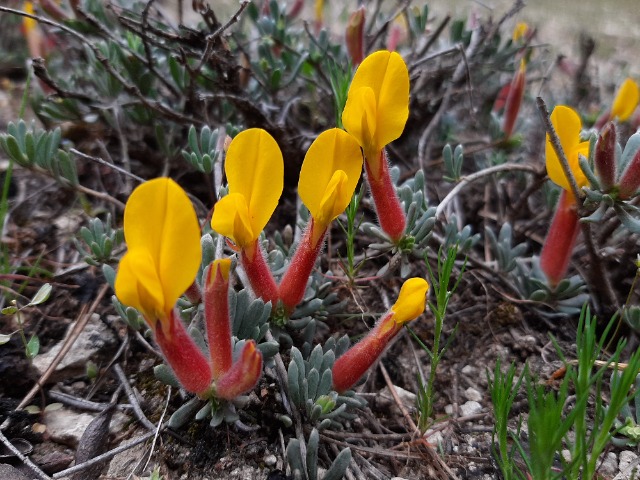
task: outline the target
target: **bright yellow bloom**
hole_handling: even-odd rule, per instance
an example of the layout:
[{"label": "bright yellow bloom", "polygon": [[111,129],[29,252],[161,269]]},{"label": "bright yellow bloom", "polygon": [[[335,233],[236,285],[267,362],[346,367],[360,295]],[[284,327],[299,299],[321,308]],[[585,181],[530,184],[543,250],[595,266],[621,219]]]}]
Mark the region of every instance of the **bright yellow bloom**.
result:
[{"label": "bright yellow bloom", "polygon": [[340,129],[334,128],[321,133],[312,144],[308,150],[301,168],[298,189],[301,200],[309,210],[316,223],[324,230],[334,219],[344,211],[350,201],[361,174],[362,168],[362,155],[358,143],[351,135]]},{"label": "bright yellow bloom", "polygon": [[426,304],[426,295],[429,288],[429,284],[425,279],[416,277],[406,280],[402,286],[396,303],[391,307],[391,311],[393,311],[395,323],[401,325],[413,320],[419,316],[424,312]]},{"label": "bright yellow bloom", "polygon": [[518,22],[515,27],[512,34],[512,39],[514,43],[519,42],[526,38],[529,31],[529,25],[525,22]]},{"label": "bright yellow bloom", "polygon": [[216,203],[210,226],[219,233],[231,239],[240,248],[250,247],[259,236],[276,208],[283,189],[284,173],[284,166],[282,154],[275,140],[264,130],[255,128],[244,131],[237,135],[229,146],[226,158],[225,169],[230,193]]},{"label": "bright yellow bloom", "polygon": [[153,328],[158,319],[164,324],[168,321],[177,300],[194,281],[201,262],[200,228],[194,208],[186,194],[179,185],[169,178],[159,178],[147,182],[139,186],[133,191],[126,204],[124,215],[124,233],[128,251],[123,257],[120,263],[115,283],[116,296],[124,304],[138,309]]},{"label": "bright yellow bloom", "polygon": [[[556,132],[560,140],[561,145],[579,189],[588,184],[586,177],[579,166],[579,155],[588,156],[589,150],[589,141],[580,142],[580,132],[582,128],[580,117],[574,110],[566,106],[555,106],[550,118]],[[571,192],[571,187],[553,147],[547,133],[546,142],[546,166],[548,175],[551,180],[566,191]]]},{"label": "bright yellow bloom", "polygon": [[366,57],[357,69],[349,89],[347,101],[342,116],[343,125],[348,132],[354,136],[364,151],[365,157],[373,172],[379,172],[380,153],[384,147],[402,134],[409,114],[409,76],[407,66],[399,54],[387,51],[378,51]]},{"label": "bright yellow bloom", "polygon": [[617,119],[622,122],[627,120],[635,110],[638,104],[640,97],[640,93],[638,85],[633,79],[627,78],[620,87],[617,93],[612,106],[610,116],[611,119]]}]

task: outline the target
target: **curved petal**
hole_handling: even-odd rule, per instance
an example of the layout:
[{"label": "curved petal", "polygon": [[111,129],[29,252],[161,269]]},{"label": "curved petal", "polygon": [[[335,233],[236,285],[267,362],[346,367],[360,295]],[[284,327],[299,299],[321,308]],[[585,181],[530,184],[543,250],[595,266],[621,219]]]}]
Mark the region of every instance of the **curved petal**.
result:
[{"label": "curved petal", "polygon": [[[561,145],[569,163],[570,168],[575,177],[579,185],[586,180],[578,164],[578,152],[584,152],[584,145],[579,143],[579,137],[581,129],[581,120],[577,113],[572,109],[568,107],[559,105],[555,107],[550,118],[553,125],[560,140]],[[545,151],[547,172],[551,180],[565,190],[570,191],[570,186],[559,160],[552,145],[548,134],[547,133]],[[587,143],[587,153],[588,151],[588,141]]]},{"label": "curved petal", "polygon": [[123,304],[134,308],[140,311],[148,322],[152,322],[156,319],[163,319],[165,310],[165,304],[163,290],[153,260],[147,251],[140,249],[136,250],[129,250],[120,261],[115,282],[115,292],[117,297]]},{"label": "curved petal", "polygon": [[242,248],[245,248],[252,244],[255,240],[250,221],[249,211],[246,199],[243,195],[236,193],[231,193],[220,199],[215,205],[211,221],[211,228],[220,234],[229,238],[237,245]]},{"label": "curved petal", "polygon": [[[356,133],[352,132],[358,129],[356,121],[360,122],[362,116],[348,110],[350,96],[355,95],[362,95],[358,90],[364,87],[372,88],[376,101],[376,127],[370,131],[374,131],[370,150],[380,150],[386,145],[400,136],[408,119],[409,109],[409,75],[405,62],[399,54],[383,50],[371,54],[365,58],[358,68],[355,74],[349,90],[347,104],[343,113],[343,124],[348,131],[357,137]],[[367,146],[361,144],[367,151]],[[359,104],[357,99],[355,105]]]},{"label": "curved petal", "polygon": [[353,192],[347,189],[348,177],[344,171],[338,169],[333,175],[325,190],[324,194],[317,211],[312,215],[320,226],[327,226],[339,215],[343,212],[350,200]]},{"label": "curved petal", "polygon": [[271,135],[264,130],[255,128],[243,131],[234,138],[229,146],[225,163],[225,167],[230,193],[235,193],[244,196],[248,207],[250,231],[254,240],[259,236],[276,208],[283,189],[284,175],[284,166],[282,154],[278,145]]},{"label": "curved petal", "polygon": [[394,313],[394,319],[397,324],[403,324],[415,319],[424,312],[426,304],[426,295],[429,288],[428,282],[422,278],[411,278],[404,282],[401,288],[397,301],[391,308]]},{"label": "curved petal", "polygon": [[[360,177],[362,169],[362,155],[357,142],[352,136],[342,130],[335,128],[321,133],[312,144],[308,150],[302,165],[298,187],[299,195],[315,219],[321,222],[320,217],[326,220],[326,226],[347,207]],[[330,201],[326,199],[328,190],[333,190],[334,201]],[[345,177],[338,182],[334,177],[339,170]],[[338,183],[340,183],[340,195],[335,197]],[[332,207],[327,211],[328,203],[333,203]],[[325,211],[325,215],[321,215],[321,210]],[[333,186],[329,187],[333,181]]]},{"label": "curved petal", "polygon": [[614,100],[611,110],[610,117],[612,119],[616,118],[620,121],[625,121],[630,117],[637,107],[640,96],[640,93],[638,85],[633,79],[627,78],[622,84],[619,89]]},{"label": "curved petal", "polygon": [[[129,250],[137,255],[145,252],[158,277],[163,294],[164,302],[163,313],[168,314],[177,300],[193,282],[201,262],[200,229],[195,211],[188,197],[179,185],[169,178],[158,178],[142,184],[133,191],[125,207],[124,220],[124,234]],[[148,289],[158,287],[148,285],[141,277],[140,282]]]},{"label": "curved petal", "polygon": [[375,158],[378,150],[374,137],[376,132],[377,112],[376,98],[372,88],[365,86],[358,89],[350,90],[342,116],[342,121],[345,129],[356,139],[359,144],[365,151],[365,155],[368,160]]}]

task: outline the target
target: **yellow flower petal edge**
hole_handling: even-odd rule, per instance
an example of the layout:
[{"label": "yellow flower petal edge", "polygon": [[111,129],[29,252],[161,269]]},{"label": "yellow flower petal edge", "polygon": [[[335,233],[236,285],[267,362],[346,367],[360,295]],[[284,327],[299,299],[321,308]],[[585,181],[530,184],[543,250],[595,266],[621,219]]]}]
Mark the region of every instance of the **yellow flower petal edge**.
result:
[{"label": "yellow flower petal edge", "polygon": [[[582,126],[579,115],[569,107],[560,105],[555,107],[550,117],[552,123],[560,140],[561,145],[569,164],[570,169],[574,176],[579,189],[589,182],[579,166],[579,153],[588,157],[589,146],[589,142],[580,142],[580,134]],[[558,157],[551,143],[548,133],[546,139],[545,151],[547,172],[551,180],[565,190],[570,192],[571,188]]]},{"label": "yellow flower petal edge", "polygon": [[[379,151],[402,134],[409,114],[409,76],[407,67],[400,54],[383,50],[371,54],[365,58],[356,71],[349,90],[346,104],[342,116],[343,125],[347,131],[355,137],[364,150],[367,161],[377,163]],[[368,93],[367,88],[373,93],[373,97]]]},{"label": "yellow flower petal edge", "polygon": [[610,115],[611,119],[617,118],[621,122],[628,120],[635,110],[638,104],[640,97],[640,91],[637,83],[632,78],[627,78],[622,84],[618,90],[612,106]]},{"label": "yellow flower petal edge", "polygon": [[[33,19],[28,17],[23,17],[23,25],[25,34],[28,34],[37,27],[37,21]],[[23,7],[23,12],[33,15],[35,14],[33,2],[31,1],[25,1]]]},{"label": "yellow flower petal edge", "polygon": [[260,232],[255,235],[252,228],[249,210],[246,199],[243,195],[236,193],[231,193],[220,199],[215,205],[211,221],[211,228],[220,234],[229,238],[240,248],[248,248],[255,240]]},{"label": "yellow flower petal edge", "polygon": [[362,155],[358,143],[351,135],[340,129],[334,128],[321,133],[312,144],[308,150],[301,168],[298,190],[302,201],[309,210],[313,218],[321,225],[325,227],[347,207],[360,177],[362,169]]},{"label": "yellow flower petal edge", "polygon": [[257,239],[269,220],[277,205],[283,190],[284,174],[284,164],[282,154],[277,143],[269,133],[261,129],[254,128],[243,131],[234,138],[228,148],[225,165],[230,194],[241,194],[245,199],[248,212],[248,222],[253,240]]},{"label": "yellow flower petal edge", "polygon": [[195,211],[187,195],[177,183],[167,178],[160,178],[146,182],[135,189],[127,201],[124,216],[124,233],[129,252],[123,257],[116,281],[116,294],[122,302],[140,309],[146,316],[168,318],[179,296],[183,294],[193,282],[201,262],[200,228]]},{"label": "yellow flower petal edge", "polygon": [[396,324],[403,324],[413,320],[419,316],[424,312],[426,305],[426,295],[429,288],[429,284],[425,279],[415,277],[405,281],[401,288],[397,301],[391,308],[394,314],[394,319]]}]

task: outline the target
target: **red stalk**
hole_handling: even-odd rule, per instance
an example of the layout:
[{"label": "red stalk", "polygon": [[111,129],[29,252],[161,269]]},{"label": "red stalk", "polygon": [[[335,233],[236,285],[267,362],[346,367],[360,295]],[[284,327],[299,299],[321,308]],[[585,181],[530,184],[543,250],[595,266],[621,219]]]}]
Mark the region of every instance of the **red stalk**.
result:
[{"label": "red stalk", "polygon": [[521,105],[524,94],[526,65],[522,59],[518,70],[515,74],[510,86],[506,100],[504,116],[502,129],[506,140],[511,137]]},{"label": "red stalk", "polygon": [[255,295],[260,298],[265,302],[271,301],[274,308],[276,307],[278,296],[278,288],[266,260],[258,239],[255,242],[251,247],[241,250],[240,255],[240,261],[248,277],[250,283]]},{"label": "red stalk", "polygon": [[216,391],[215,396],[222,399],[231,400],[249,391],[254,388],[261,376],[263,363],[262,354],[257,348],[254,340],[250,340],[244,346],[239,359],[234,363],[230,370],[225,373],[215,384]]},{"label": "red stalk", "polygon": [[558,284],[566,275],[576,239],[579,232],[579,219],[576,209],[576,203],[574,199],[568,192],[563,190],[560,196],[557,207],[546,238],[544,242],[540,258],[540,265],[543,271],[546,275],[550,286],[554,289]]},{"label": "red stalk", "polygon": [[161,325],[156,322],[155,334],[156,340],[168,364],[185,390],[198,394],[204,393],[211,387],[212,379],[211,369],[209,361],[187,332],[183,324],[173,309],[168,322],[169,332],[166,336]]},{"label": "red stalk", "polygon": [[388,312],[362,340],[353,346],[337,359],[332,369],[333,387],[337,392],[341,393],[352,387],[367,371],[380,356],[388,344],[401,329],[401,325],[394,324],[390,327],[386,323],[393,320],[393,312]]},{"label": "red stalk", "polygon": [[213,263],[209,268],[206,278],[204,304],[204,312],[207,336],[211,360],[212,379],[216,380],[231,368],[233,360],[232,356],[231,329],[228,300],[228,278],[222,272],[219,264]]},{"label": "red stalk", "polygon": [[292,313],[295,308],[302,300],[305,292],[308,281],[323,244],[326,231],[317,231],[318,227],[312,217],[300,241],[289,266],[282,279],[279,286],[278,293],[279,298],[282,302],[288,314]]},{"label": "red stalk", "polygon": [[392,240],[396,242],[400,240],[404,234],[406,223],[405,213],[403,209],[389,173],[388,162],[384,149],[380,152],[379,166],[379,170],[376,175],[371,171],[369,162],[365,162],[366,173],[381,228]]},{"label": "red stalk", "polygon": [[607,192],[612,188],[615,182],[616,172],[616,160],[615,156],[616,144],[616,131],[614,122],[609,122],[599,133],[594,159],[595,171],[600,181],[603,191]]}]

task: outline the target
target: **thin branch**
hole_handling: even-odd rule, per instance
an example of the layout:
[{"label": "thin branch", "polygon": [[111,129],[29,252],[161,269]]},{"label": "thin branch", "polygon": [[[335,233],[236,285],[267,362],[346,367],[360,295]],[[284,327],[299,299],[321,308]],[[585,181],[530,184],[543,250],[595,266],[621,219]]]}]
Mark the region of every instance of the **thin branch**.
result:
[{"label": "thin branch", "polygon": [[531,165],[507,163],[506,164],[496,165],[467,176],[461,178],[459,182],[455,186],[439,204],[436,210],[436,217],[442,214],[445,208],[466,185],[486,176],[505,171],[521,171],[536,174],[540,174],[540,170]]},{"label": "thin branch", "polygon": [[51,480],[51,478],[46,474],[27,457],[20,452],[20,450],[15,447],[0,430],[0,442],[9,450],[33,472],[39,479],[44,480]]},{"label": "thin branch", "polygon": [[95,162],[108,167],[118,172],[130,177],[135,180],[143,184],[146,180],[128,171],[101,158],[88,155],[72,147],[69,151],[82,158],[88,160]]},{"label": "thin branch", "polygon": [[157,427],[146,417],[141,408],[125,374],[120,365],[116,364],[113,369],[124,388],[135,415],[138,420],[142,423],[144,427],[151,431],[156,432]]},{"label": "thin branch", "polygon": [[156,431],[150,431],[132,441],[122,445],[83,463],[54,474],[52,479],[60,479],[68,476],[74,473],[79,472],[96,464],[100,463],[113,457],[119,453],[123,452],[137,445],[146,441],[155,435]]}]

